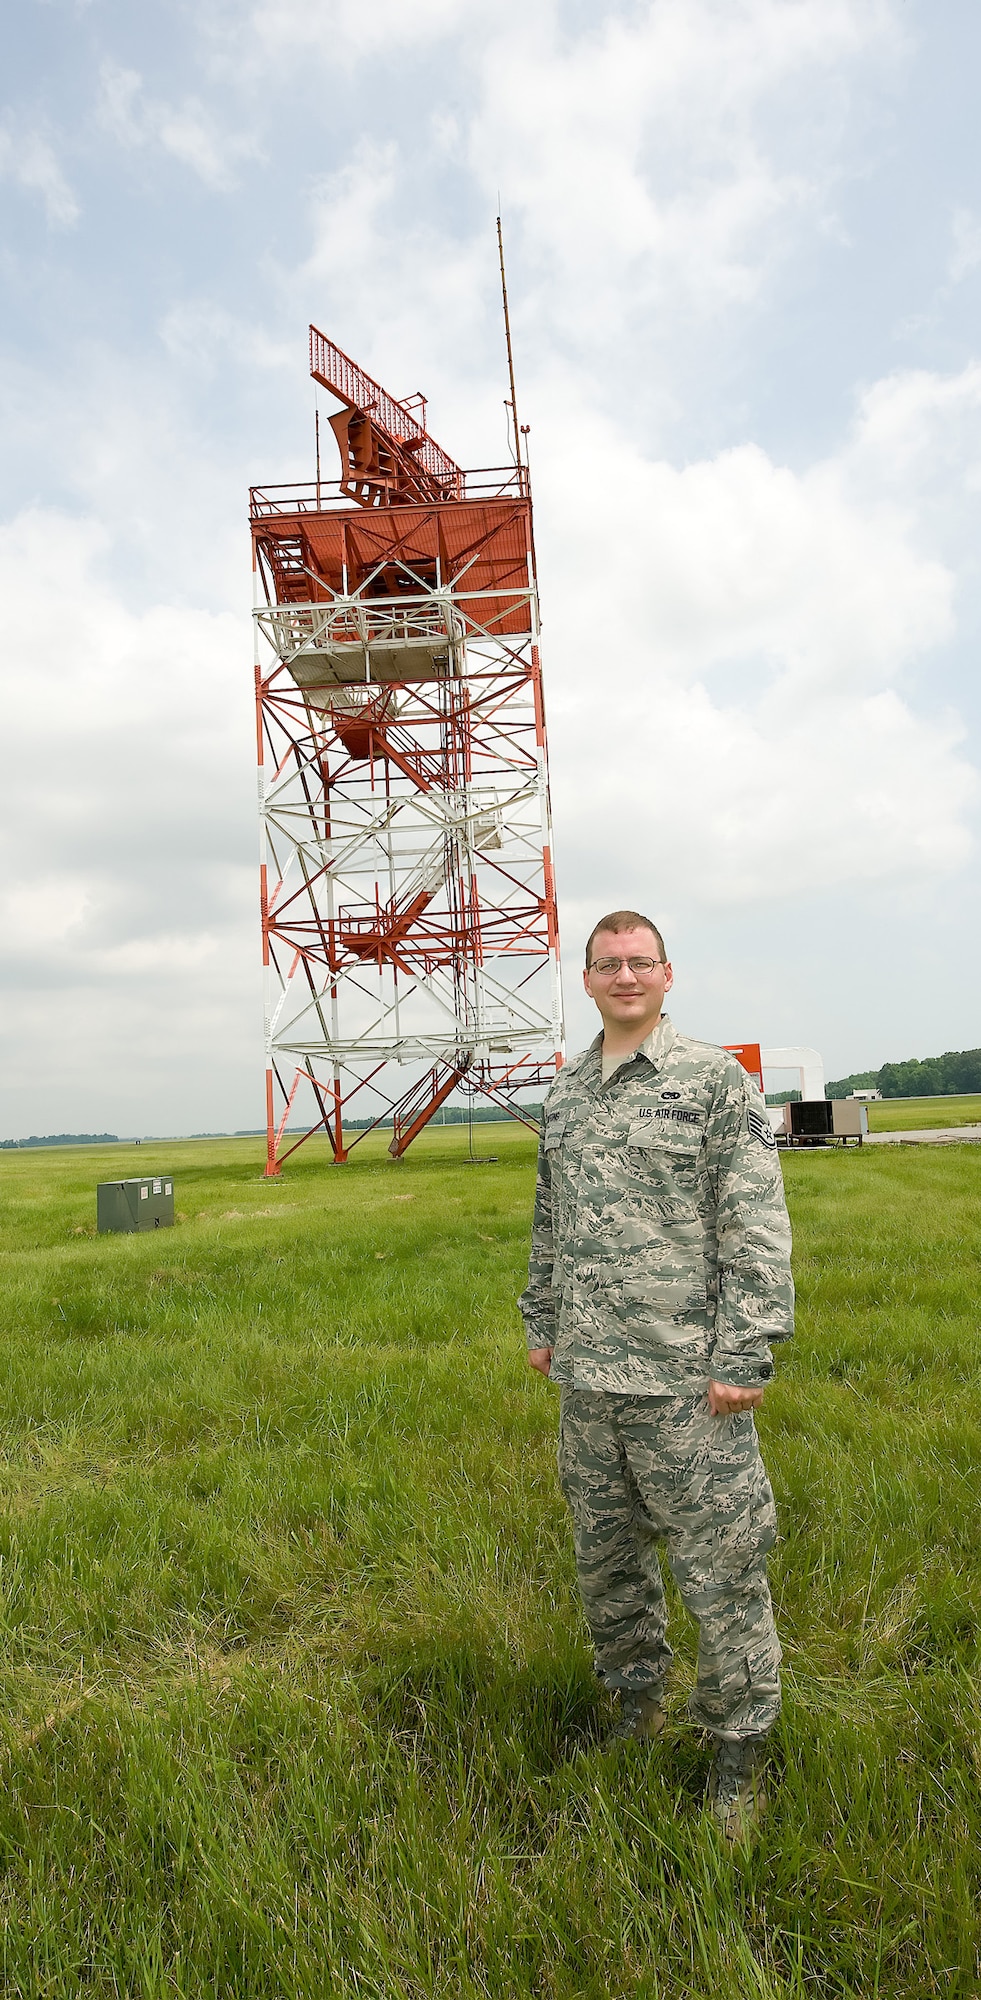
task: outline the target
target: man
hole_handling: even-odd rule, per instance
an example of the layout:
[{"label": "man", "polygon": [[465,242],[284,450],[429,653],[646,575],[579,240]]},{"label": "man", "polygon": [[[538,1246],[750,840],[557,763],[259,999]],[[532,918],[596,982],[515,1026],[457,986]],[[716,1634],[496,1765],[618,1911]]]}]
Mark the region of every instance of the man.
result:
[{"label": "man", "polygon": [[561,1385],[559,1474],[572,1515],[578,1577],[600,1680],[620,1701],[620,1735],[645,1738],[664,1728],[663,1694],[672,1651],[665,1641],[666,1605],[655,1545],[662,1538],[681,1597],[699,1624],[698,1676],[688,1713],[716,1739],[708,1800],[728,1839],[746,1838],[764,1807],[759,1780],[763,1746],[780,1708],[780,1657],[764,1561],[777,1532],[772,1492],[760,1457],[753,1416],[773,1371],[771,1343],[790,1337],[793,1323],[790,1232],[775,1142],[759,1089],[723,1049],[681,1036],[661,1008],[674,979],[658,927],[635,910],[603,916],[587,942],[584,983],[602,1018],[602,1031],[586,1052],[560,1070],[545,1103],[528,1287],[522,1297],[531,1366]]}]

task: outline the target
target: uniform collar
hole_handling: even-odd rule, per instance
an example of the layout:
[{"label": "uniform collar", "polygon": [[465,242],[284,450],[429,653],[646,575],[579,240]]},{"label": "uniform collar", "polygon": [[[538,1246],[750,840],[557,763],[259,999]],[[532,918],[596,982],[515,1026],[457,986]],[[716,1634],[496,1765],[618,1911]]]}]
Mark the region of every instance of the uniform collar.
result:
[{"label": "uniform collar", "polygon": [[[637,1048],[632,1057],[624,1057],[621,1069],[642,1058],[656,1070],[660,1068],[677,1039],[678,1033],[668,1015],[662,1012],[657,1025]],[[601,1085],[603,1034],[601,1030],[586,1050],[579,1067],[579,1074],[593,1090]]]},{"label": "uniform collar", "polygon": [[677,1032],[669,1016],[663,1011],[658,1023],[638,1049],[637,1054],[644,1056],[656,1069],[660,1069],[667,1055],[677,1040]]}]

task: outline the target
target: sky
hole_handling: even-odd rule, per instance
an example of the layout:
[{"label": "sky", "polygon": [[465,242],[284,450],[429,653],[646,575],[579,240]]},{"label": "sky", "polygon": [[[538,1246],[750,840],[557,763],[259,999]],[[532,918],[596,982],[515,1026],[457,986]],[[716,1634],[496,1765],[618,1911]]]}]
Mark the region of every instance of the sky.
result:
[{"label": "sky", "polygon": [[3,1138],[58,1131],[189,1132],[256,1127],[262,1119],[248,485],[312,476],[314,404],[305,337],[311,319],[397,395],[426,391],[431,432],[462,465],[504,462],[507,389],[493,218],[504,215],[521,421],[529,422],[570,1046],[594,1031],[577,973],[585,934],[603,909],[634,905],[660,922],[675,967],[674,1020],[712,1041],[817,1046],[830,1076],[981,1043],[978,820],[981,753],[981,157],[976,138],[981,12],[973,0],[193,0],[22,0],[7,13],[0,125],[0,569],[5,776],[2,792]]}]

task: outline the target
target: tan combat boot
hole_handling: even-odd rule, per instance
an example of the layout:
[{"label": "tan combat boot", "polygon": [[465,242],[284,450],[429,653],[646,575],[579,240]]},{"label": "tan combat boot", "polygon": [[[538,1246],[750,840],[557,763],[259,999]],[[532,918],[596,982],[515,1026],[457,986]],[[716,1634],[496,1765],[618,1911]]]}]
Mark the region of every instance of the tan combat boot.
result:
[{"label": "tan combat boot", "polygon": [[666,1715],[663,1705],[663,1697],[661,1688],[620,1689],[617,1694],[619,1713],[618,1720],[611,1733],[614,1741],[627,1740],[642,1741],[654,1738],[662,1734],[666,1725]]},{"label": "tan combat boot", "polygon": [[766,1740],[765,1736],[752,1736],[733,1742],[719,1740],[709,1775],[706,1797],[709,1809],[727,1840],[734,1844],[751,1839],[766,1809],[766,1796],[762,1787],[760,1767]]}]

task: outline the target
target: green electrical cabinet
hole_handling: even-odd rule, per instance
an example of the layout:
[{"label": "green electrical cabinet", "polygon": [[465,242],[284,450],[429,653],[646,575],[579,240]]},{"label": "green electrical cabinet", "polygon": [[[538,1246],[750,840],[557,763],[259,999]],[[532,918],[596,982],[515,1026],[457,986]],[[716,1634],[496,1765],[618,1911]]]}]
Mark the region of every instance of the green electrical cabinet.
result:
[{"label": "green electrical cabinet", "polygon": [[174,1226],[173,1176],[158,1176],[99,1184],[97,1188],[97,1232],[141,1232]]}]

